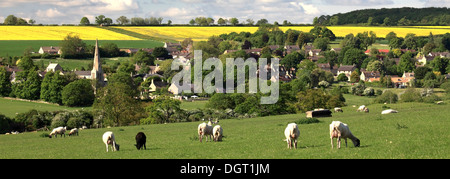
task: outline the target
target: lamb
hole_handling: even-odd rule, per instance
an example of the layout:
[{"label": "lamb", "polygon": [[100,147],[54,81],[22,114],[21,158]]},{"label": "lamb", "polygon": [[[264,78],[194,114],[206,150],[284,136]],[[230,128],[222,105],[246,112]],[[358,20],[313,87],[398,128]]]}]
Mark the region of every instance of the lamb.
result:
[{"label": "lamb", "polygon": [[300,132],[296,123],[290,123],[286,128],[284,133],[285,135],[289,150],[290,149],[292,149],[292,144],[297,150],[297,140],[300,134]]},{"label": "lamb", "polygon": [[334,109],[335,112],[343,112],[342,108],[336,107]]},{"label": "lamb", "polygon": [[135,138],[136,139],[136,143],[135,145],[138,150],[140,150],[143,146],[145,151],[146,149],[146,136],[143,132],[139,132],[139,134],[138,132]]},{"label": "lamb", "polygon": [[398,113],[398,111],[391,109],[386,109],[388,110],[384,110],[380,113],[383,114],[387,114],[394,113]]},{"label": "lamb", "polygon": [[106,151],[108,152],[109,145],[111,145],[113,151],[119,151],[119,146],[120,148],[119,144],[116,143],[114,134],[112,133],[114,132],[109,131],[104,133],[102,138],[104,143],[105,143],[106,147]]},{"label": "lamb", "polygon": [[216,122],[212,122],[212,121],[210,118],[208,124],[204,123],[199,124],[198,129],[198,133],[200,142],[202,142],[203,137],[206,135],[206,141],[208,141],[208,135],[209,137],[211,142],[211,137],[213,134],[213,128],[212,124],[218,123],[217,119]]},{"label": "lamb", "polygon": [[57,127],[56,129],[55,127],[49,135],[49,139],[50,137],[51,139],[54,134],[56,139],[58,133],[59,134],[60,134],[62,138],[63,133],[65,138],[66,127]]},{"label": "lamb", "polygon": [[76,135],[78,136],[79,135],[78,130],[77,128],[72,128],[74,129],[71,129],[70,133],[69,131],[69,136],[77,134]]},{"label": "lamb", "polygon": [[360,140],[353,135],[349,129],[348,125],[339,121],[333,121],[330,125],[329,130],[330,128],[330,136],[332,149],[333,147],[334,149],[333,138],[337,138],[337,143],[338,149],[340,149],[340,146],[341,138],[344,138],[346,146],[347,148],[347,138],[350,138],[352,141],[355,147],[359,147],[360,145]]},{"label": "lamb", "polygon": [[215,127],[214,125],[213,132],[213,138],[215,142],[220,141],[222,141],[223,131],[222,127],[220,125],[216,125]]}]

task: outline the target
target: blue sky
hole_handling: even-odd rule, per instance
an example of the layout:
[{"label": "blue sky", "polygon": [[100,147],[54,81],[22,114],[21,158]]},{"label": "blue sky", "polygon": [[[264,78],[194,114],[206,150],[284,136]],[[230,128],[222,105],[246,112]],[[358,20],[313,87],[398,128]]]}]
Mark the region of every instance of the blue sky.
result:
[{"label": "blue sky", "polygon": [[450,0],[314,0],[208,0],[103,0],[0,0],[0,22],[3,22],[6,17],[11,14],[26,19],[34,19],[37,23],[50,24],[78,24],[81,18],[85,16],[89,18],[92,24],[94,21],[94,17],[102,14],[114,20],[123,15],[129,18],[136,17],[164,17],[164,23],[171,19],[176,24],[184,23],[188,23],[190,19],[201,16],[214,18],[216,22],[219,17],[226,18],[237,17],[241,22],[252,18],[255,22],[260,19],[265,18],[270,22],[287,20],[294,23],[311,23],[314,17],[322,15],[331,15],[337,13],[344,13],[354,10],[371,8],[376,9],[383,8],[406,7],[450,7]]}]

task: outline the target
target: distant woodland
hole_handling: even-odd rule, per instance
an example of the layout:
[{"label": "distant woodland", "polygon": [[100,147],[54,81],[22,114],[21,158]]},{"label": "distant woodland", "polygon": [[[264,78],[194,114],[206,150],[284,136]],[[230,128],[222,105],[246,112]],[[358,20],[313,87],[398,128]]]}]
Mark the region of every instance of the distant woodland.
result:
[{"label": "distant woodland", "polygon": [[450,9],[445,7],[441,8],[432,7],[428,8],[418,8],[404,7],[402,8],[393,8],[389,9],[385,8],[379,9],[368,9],[352,11],[347,13],[340,13],[332,15],[323,15],[314,19],[313,24],[316,25],[318,24],[323,25],[357,25],[378,26],[376,25],[385,26],[399,26],[422,25],[434,25],[438,26],[450,25]]}]

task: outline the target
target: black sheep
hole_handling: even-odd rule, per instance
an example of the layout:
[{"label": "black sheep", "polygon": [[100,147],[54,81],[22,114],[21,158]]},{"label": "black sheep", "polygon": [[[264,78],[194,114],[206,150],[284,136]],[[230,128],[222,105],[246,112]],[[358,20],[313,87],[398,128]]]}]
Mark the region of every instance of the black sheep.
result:
[{"label": "black sheep", "polygon": [[145,151],[146,149],[146,135],[142,132],[140,132],[136,135],[135,140],[136,138],[136,143],[135,145],[138,150],[140,150],[142,147],[143,145]]}]

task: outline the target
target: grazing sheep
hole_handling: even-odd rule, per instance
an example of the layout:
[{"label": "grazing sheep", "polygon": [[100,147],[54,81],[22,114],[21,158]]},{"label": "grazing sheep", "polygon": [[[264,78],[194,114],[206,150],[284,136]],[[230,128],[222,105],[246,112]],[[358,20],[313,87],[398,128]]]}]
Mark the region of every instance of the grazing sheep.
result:
[{"label": "grazing sheep", "polygon": [[217,122],[212,122],[212,118],[211,120],[210,118],[208,124],[204,123],[199,124],[198,129],[198,133],[200,142],[202,142],[203,137],[206,135],[206,141],[208,141],[208,135],[209,137],[211,142],[211,137],[213,134],[213,128],[212,124],[218,123],[218,120],[215,121]]},{"label": "grazing sheep", "polygon": [[369,113],[369,108],[365,107],[367,108],[363,108],[365,109],[363,110],[365,113]]},{"label": "grazing sheep", "polygon": [[79,135],[78,130],[77,128],[72,128],[74,129],[71,129],[70,133],[69,131],[69,136],[77,134],[76,135],[78,136]]},{"label": "grazing sheep", "polygon": [[136,139],[136,143],[135,145],[138,150],[140,150],[142,147],[143,145],[145,151],[146,149],[146,136],[143,132],[139,132],[139,134],[138,132],[135,138]]},{"label": "grazing sheep", "polygon": [[330,128],[330,131],[331,145],[334,149],[333,138],[337,138],[337,145],[340,150],[341,137],[342,138],[344,138],[346,146],[347,148],[347,138],[350,138],[352,141],[355,147],[359,147],[360,145],[360,140],[353,135],[349,129],[348,125],[339,121],[333,121],[330,125],[329,130]]},{"label": "grazing sheep", "polygon": [[386,109],[388,110],[384,110],[380,113],[383,114],[387,114],[394,113],[398,113],[398,111],[391,109]]},{"label": "grazing sheep", "polygon": [[114,133],[109,131],[104,133],[102,138],[104,143],[105,143],[106,147],[106,151],[108,152],[109,145],[111,145],[113,151],[119,151],[119,146],[120,148],[119,144],[116,143],[114,134],[112,134]]},{"label": "grazing sheep", "polygon": [[289,150],[290,149],[292,148],[292,144],[297,150],[297,140],[300,134],[300,132],[296,123],[290,123],[286,128],[284,133],[285,135]]},{"label": "grazing sheep", "polygon": [[364,112],[368,113],[369,111],[369,110],[365,105],[361,105],[357,110],[357,112]]},{"label": "grazing sheep", "polygon": [[56,139],[58,133],[59,134],[60,134],[62,138],[63,133],[65,138],[66,127],[58,127],[54,129],[53,129],[51,133],[49,134],[49,138],[53,138],[52,137],[54,134]]},{"label": "grazing sheep", "polygon": [[334,110],[336,112],[343,112],[343,110],[341,108],[337,107],[335,107]]},{"label": "grazing sheep", "polygon": [[223,134],[223,130],[221,126],[220,125],[216,125],[215,127],[214,125],[213,132],[213,138],[215,142],[222,141]]}]

